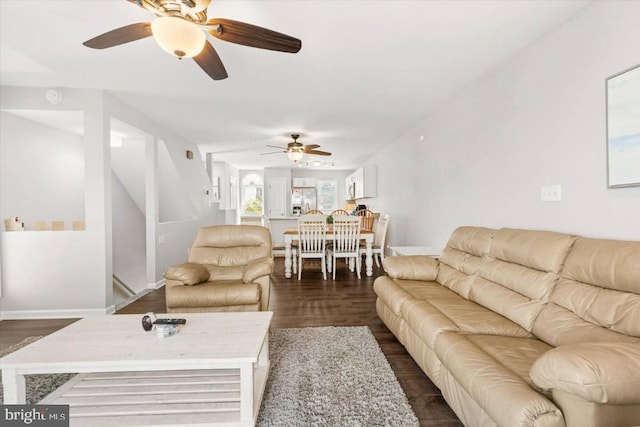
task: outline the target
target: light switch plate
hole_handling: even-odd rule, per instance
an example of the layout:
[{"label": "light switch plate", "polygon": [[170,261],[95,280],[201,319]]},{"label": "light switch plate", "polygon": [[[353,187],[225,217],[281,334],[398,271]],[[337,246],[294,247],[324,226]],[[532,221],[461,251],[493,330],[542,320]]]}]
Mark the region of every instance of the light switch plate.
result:
[{"label": "light switch plate", "polygon": [[541,201],[561,201],[561,185],[556,185],[541,186]]}]

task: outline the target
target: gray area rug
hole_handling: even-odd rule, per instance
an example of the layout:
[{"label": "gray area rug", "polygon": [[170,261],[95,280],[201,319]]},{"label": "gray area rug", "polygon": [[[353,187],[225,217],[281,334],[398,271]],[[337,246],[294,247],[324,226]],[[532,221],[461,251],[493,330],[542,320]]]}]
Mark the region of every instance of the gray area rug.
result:
[{"label": "gray area rug", "polygon": [[[49,374],[45,375],[25,375],[26,399],[26,404],[35,404],[41,400],[53,391],[75,376],[75,374]],[[25,339],[21,342],[7,348],[0,352],[0,358],[38,340],[42,336],[33,336]],[[4,402],[4,398],[3,389],[0,382],[0,402]],[[1,373],[0,378],[1,381]]]},{"label": "gray area rug", "polygon": [[[270,332],[270,347],[271,369],[257,424],[262,427],[271,426],[419,426],[418,421],[388,362],[381,351],[371,331],[366,327],[316,327],[308,328],[274,329]],[[29,375],[26,380],[27,394],[27,403],[36,403],[71,378],[74,374],[57,374],[53,375]],[[3,356],[40,338],[31,337],[0,353]],[[0,386],[0,402],[3,396]]]},{"label": "gray area rug", "polygon": [[271,330],[270,343],[271,371],[257,425],[265,426],[418,426],[418,421],[388,362],[381,351],[373,335],[367,327],[317,327],[313,328],[277,329]]}]

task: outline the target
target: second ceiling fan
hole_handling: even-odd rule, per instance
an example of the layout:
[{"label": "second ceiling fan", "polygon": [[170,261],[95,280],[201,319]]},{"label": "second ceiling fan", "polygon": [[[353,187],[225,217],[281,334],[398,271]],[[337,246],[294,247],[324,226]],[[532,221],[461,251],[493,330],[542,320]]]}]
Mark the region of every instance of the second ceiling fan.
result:
[{"label": "second ceiling fan", "polygon": [[229,77],[219,56],[207,38],[206,34],[225,41],[246,46],[282,52],[297,53],[301,48],[301,41],[296,38],[271,30],[243,22],[219,18],[207,19],[207,8],[212,0],[127,0],[155,14],[156,18],[151,22],[136,23],[115,29],[86,41],[83,45],[96,49],[104,49],[153,36],[162,49],[179,58],[192,58],[213,80],[220,80]]},{"label": "second ceiling fan", "polygon": [[291,135],[293,142],[288,143],[287,147],[283,147],[271,145],[267,145],[267,147],[278,148],[281,150],[273,152],[267,153],[263,153],[263,155],[270,154],[282,153],[286,153],[290,160],[296,162],[302,159],[304,154],[326,156],[330,156],[332,153],[324,151],[316,150],[321,146],[317,144],[304,145],[296,140],[301,136],[298,134],[293,134]]}]

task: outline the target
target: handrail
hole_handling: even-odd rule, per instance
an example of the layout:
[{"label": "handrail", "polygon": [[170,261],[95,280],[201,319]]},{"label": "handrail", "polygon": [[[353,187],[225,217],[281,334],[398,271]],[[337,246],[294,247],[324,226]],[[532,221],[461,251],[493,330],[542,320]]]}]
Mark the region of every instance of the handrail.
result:
[{"label": "handrail", "polygon": [[132,296],[136,294],[131,288],[127,285],[115,274],[113,274],[113,281],[114,285],[115,285],[126,293],[130,294]]}]

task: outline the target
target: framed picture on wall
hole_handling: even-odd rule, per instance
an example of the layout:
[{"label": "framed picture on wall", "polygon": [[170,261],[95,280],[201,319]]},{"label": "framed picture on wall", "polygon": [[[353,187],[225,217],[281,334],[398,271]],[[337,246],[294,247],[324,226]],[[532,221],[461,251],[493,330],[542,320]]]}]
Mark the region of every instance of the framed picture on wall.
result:
[{"label": "framed picture on wall", "polygon": [[607,138],[608,188],[635,186],[640,186],[640,65],[639,65],[607,78],[606,83],[607,115]]}]

